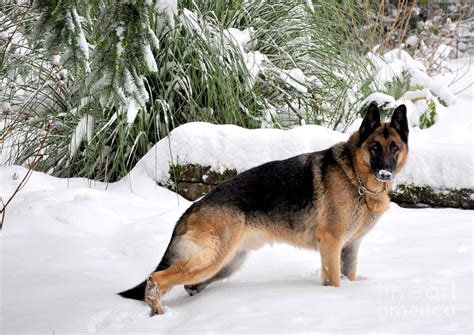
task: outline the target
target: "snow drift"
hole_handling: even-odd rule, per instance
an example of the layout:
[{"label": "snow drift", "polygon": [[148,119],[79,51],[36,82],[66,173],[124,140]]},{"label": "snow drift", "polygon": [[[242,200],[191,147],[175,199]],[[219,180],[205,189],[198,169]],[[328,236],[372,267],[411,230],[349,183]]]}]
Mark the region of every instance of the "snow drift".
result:
[{"label": "snow drift", "polygon": [[[195,164],[212,167],[214,171],[222,171],[226,169],[234,169],[240,172],[272,160],[281,160],[303,153],[325,149],[339,142],[348,140],[349,133],[342,133],[319,126],[307,125],[289,130],[267,129],[250,130],[231,125],[214,125],[206,123],[189,123],[174,129],[169,136],[156,144],[138,163],[129,176],[145,173],[156,182],[163,183],[169,179],[169,167],[173,164]],[[467,143],[452,143],[445,127],[439,126],[437,130],[411,132],[409,142],[410,151],[408,163],[396,180],[400,183],[441,188],[474,188],[472,156],[473,146]],[[445,142],[440,133],[445,133]],[[429,131],[430,135],[424,134]]]}]

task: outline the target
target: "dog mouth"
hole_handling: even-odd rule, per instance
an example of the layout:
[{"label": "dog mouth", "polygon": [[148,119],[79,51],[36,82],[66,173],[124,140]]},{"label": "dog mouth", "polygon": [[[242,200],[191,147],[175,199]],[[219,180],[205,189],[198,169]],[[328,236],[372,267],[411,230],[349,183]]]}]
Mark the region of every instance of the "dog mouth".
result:
[{"label": "dog mouth", "polygon": [[378,181],[383,182],[388,182],[394,179],[395,173],[391,171],[383,169],[382,169],[373,174],[375,175],[374,176]]}]

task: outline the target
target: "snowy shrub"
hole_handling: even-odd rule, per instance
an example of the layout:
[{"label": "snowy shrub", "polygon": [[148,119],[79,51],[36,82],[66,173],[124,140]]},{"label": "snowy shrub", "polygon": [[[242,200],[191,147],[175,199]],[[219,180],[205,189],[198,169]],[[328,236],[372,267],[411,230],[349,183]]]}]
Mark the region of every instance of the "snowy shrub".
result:
[{"label": "snowy shrub", "polygon": [[[68,93],[66,89],[69,79],[67,73],[57,66],[56,57],[50,58],[46,53],[31,46],[31,41],[27,36],[32,31],[31,18],[32,6],[29,2],[21,5],[12,2],[2,4],[0,15],[0,99],[3,111],[0,117],[0,164],[6,161],[28,163],[34,155],[39,154],[38,150],[47,133],[48,126],[55,115],[67,111]],[[20,29],[21,25],[25,29]]]},{"label": "snowy shrub", "polygon": [[436,103],[432,100],[428,101],[428,102],[426,111],[420,116],[420,123],[419,127],[422,129],[431,127],[434,123],[435,123],[437,114],[436,111]]},{"label": "snowy shrub", "polygon": [[[0,159],[2,163],[28,164],[34,156],[42,156],[35,168],[60,176],[83,176],[112,182],[127,173],[151,146],[177,126],[192,121],[239,125],[250,128],[263,127],[287,128],[308,123],[318,124],[344,131],[357,116],[358,109],[373,92],[384,92],[399,99],[409,89],[428,88],[439,98],[449,104],[449,96],[429,83],[425,72],[416,65],[402,69],[405,55],[382,54],[383,47],[404,36],[404,25],[411,16],[413,4],[398,5],[395,10],[401,21],[386,30],[388,19],[383,14],[394,10],[383,2],[277,0],[259,1],[190,0],[78,1],[67,0],[20,2],[9,0],[0,9],[0,97],[2,104],[0,143]],[[401,75],[383,79],[387,62]],[[423,85],[413,81],[416,77],[423,79]],[[377,44],[378,53],[371,52]]]},{"label": "snowy shrub", "polygon": [[6,104],[0,117],[3,127],[1,138],[3,162],[25,164],[34,156],[47,133],[48,138],[37,168],[59,176],[84,176],[109,181],[124,175],[151,146],[176,126],[192,121],[235,124],[247,127],[290,127],[304,123],[318,123],[334,128],[345,128],[353,118],[362,96],[361,92],[353,89],[358,85],[367,86],[371,79],[353,43],[353,25],[346,14],[351,6],[335,0],[310,2],[306,1],[183,1],[178,4],[173,1],[61,1],[7,2],[1,9],[0,25],[2,54],[0,96]]},{"label": "snowy shrub", "polygon": [[389,110],[402,103],[407,105],[409,122],[411,127],[427,128],[433,125],[436,121],[436,117],[439,111],[455,103],[456,99],[454,95],[445,84],[443,84],[428,75],[428,70],[422,62],[411,57],[407,51],[400,49],[394,49],[382,55],[378,55],[374,53],[369,53],[366,58],[369,67],[373,69],[373,82],[369,87],[367,96],[360,105],[364,106],[371,101],[376,101],[380,106],[385,107]]}]

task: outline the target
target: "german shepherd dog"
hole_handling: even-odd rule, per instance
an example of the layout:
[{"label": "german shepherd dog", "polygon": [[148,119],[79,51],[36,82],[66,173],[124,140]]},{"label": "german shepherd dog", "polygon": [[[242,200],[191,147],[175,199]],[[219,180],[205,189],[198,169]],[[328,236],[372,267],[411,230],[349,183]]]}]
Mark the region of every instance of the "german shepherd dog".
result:
[{"label": "german shepherd dog", "polygon": [[270,162],[248,170],[221,184],[195,203],[181,216],[175,227],[169,244],[161,261],[149,278],[137,286],[121,293],[122,297],[143,300],[151,307],[152,315],[165,313],[160,301],[163,294],[175,285],[184,285],[185,290],[191,295],[198,293],[215,281],[228,277],[240,267],[249,251],[257,249],[269,242],[282,241],[296,246],[320,251],[322,266],[322,284],[340,287],[341,274],[352,280],[356,279],[357,256],[361,240],[388,208],[390,200],[387,194],[394,177],[405,164],[408,154],[408,126],[405,105],[397,106],[389,123],[381,123],[379,109],[375,103],[371,103],[360,127],[346,142],[337,144],[326,150],[300,155],[284,160]]}]

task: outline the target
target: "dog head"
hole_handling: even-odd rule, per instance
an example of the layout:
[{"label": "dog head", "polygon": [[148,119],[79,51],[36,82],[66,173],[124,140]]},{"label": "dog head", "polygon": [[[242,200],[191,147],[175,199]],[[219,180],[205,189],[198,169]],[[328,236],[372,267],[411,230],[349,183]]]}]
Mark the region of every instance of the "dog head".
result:
[{"label": "dog head", "polygon": [[405,105],[401,105],[396,108],[390,122],[384,123],[380,123],[380,113],[376,104],[372,102],[369,106],[358,133],[356,137],[355,160],[354,164],[356,169],[361,173],[373,175],[374,178],[382,182],[387,182],[391,181],[404,165],[408,156],[408,135],[409,131]]}]

